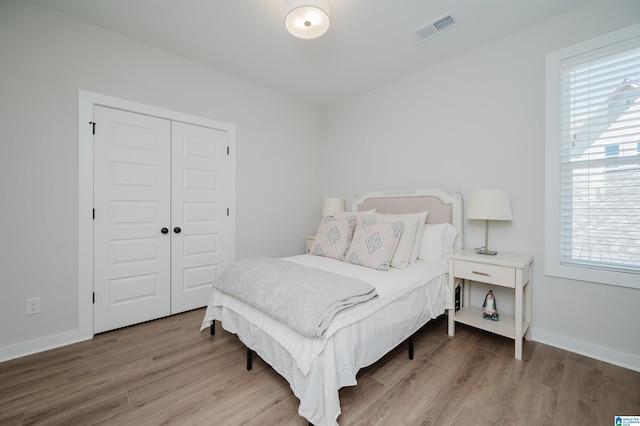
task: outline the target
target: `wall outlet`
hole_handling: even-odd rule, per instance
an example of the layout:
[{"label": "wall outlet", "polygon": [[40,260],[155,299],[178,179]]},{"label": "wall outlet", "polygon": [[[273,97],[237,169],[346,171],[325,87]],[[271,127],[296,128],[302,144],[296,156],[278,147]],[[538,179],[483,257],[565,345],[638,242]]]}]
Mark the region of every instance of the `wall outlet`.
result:
[{"label": "wall outlet", "polygon": [[37,297],[36,298],[32,298],[26,299],[26,315],[28,315],[39,314],[41,309],[40,303],[40,299],[41,298]]}]

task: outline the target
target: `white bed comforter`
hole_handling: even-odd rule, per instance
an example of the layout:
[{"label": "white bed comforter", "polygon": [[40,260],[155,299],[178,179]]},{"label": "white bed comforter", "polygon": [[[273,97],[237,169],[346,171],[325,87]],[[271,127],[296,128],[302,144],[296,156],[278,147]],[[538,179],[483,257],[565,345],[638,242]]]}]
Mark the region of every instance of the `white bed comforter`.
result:
[{"label": "white bed comforter", "polygon": [[243,343],[254,350],[280,374],[288,381],[294,393],[300,400],[299,414],[317,426],[336,425],[340,410],[338,391],[341,387],[355,385],[357,371],[375,362],[394,347],[405,340],[427,322],[454,306],[448,290],[447,271],[443,265],[432,262],[419,261],[405,269],[393,269],[383,272],[317,256],[302,255],[284,259],[289,261],[360,279],[375,287],[379,297],[337,315],[322,338],[307,337],[241,301],[214,289],[201,328],[208,328],[215,319],[220,320],[225,329],[238,335]]}]

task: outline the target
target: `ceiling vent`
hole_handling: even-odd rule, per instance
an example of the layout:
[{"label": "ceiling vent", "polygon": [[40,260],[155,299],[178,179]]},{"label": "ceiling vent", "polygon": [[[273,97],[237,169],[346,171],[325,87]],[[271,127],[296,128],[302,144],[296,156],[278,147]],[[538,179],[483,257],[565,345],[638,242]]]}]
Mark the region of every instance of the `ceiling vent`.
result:
[{"label": "ceiling vent", "polygon": [[413,31],[415,35],[419,40],[423,41],[457,25],[456,19],[452,13],[446,15],[426,24],[419,28]]}]

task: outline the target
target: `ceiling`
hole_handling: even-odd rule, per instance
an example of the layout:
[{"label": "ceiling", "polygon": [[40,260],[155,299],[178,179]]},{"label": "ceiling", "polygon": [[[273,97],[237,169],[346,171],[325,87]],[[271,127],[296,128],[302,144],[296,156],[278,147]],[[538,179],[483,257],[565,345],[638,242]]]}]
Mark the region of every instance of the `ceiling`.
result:
[{"label": "ceiling", "polygon": [[[424,68],[513,33],[591,1],[586,0],[330,0],[331,24],[327,34],[316,40],[299,40],[287,33],[284,27],[284,0],[31,0],[37,3],[194,61],[321,106],[326,106],[396,80]],[[412,31],[449,13],[454,15],[457,25],[424,41],[417,40]]]}]

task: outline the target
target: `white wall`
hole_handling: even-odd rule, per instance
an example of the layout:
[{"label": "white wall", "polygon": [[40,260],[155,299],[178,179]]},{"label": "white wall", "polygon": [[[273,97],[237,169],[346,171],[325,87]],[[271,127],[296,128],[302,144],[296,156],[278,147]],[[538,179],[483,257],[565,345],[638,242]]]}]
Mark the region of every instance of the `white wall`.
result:
[{"label": "white wall", "polygon": [[[466,198],[475,189],[504,188],[510,193],[514,218],[511,223],[494,223],[490,227],[489,246],[494,249],[534,254],[533,319],[533,339],[640,370],[640,344],[637,312],[640,305],[640,290],[553,278],[544,275],[544,219],[545,55],[555,50],[640,21],[640,4],[635,0],[616,0],[614,8],[611,1],[598,1],[401,80],[331,108],[328,112],[325,164],[331,164],[326,179],[325,192],[351,199],[352,195],[373,189],[403,187],[442,187],[452,192],[461,191]],[[465,247],[478,247],[484,243],[484,223],[466,221]],[[514,312],[509,293],[501,291],[497,293],[498,307],[505,313]],[[475,291],[475,302],[480,304],[486,288]]]},{"label": "white wall", "polygon": [[[316,228],[323,195],[320,186],[320,161],[324,124],[322,111],[278,93],[172,55],[27,2],[1,0],[0,6],[0,221],[0,360],[17,356],[35,348],[42,349],[64,343],[78,326],[78,131],[78,89],[85,90],[236,125],[237,232],[236,255],[237,259],[259,255],[286,256],[304,252],[304,236]],[[25,316],[25,298],[41,297],[42,311],[41,315]]]}]

